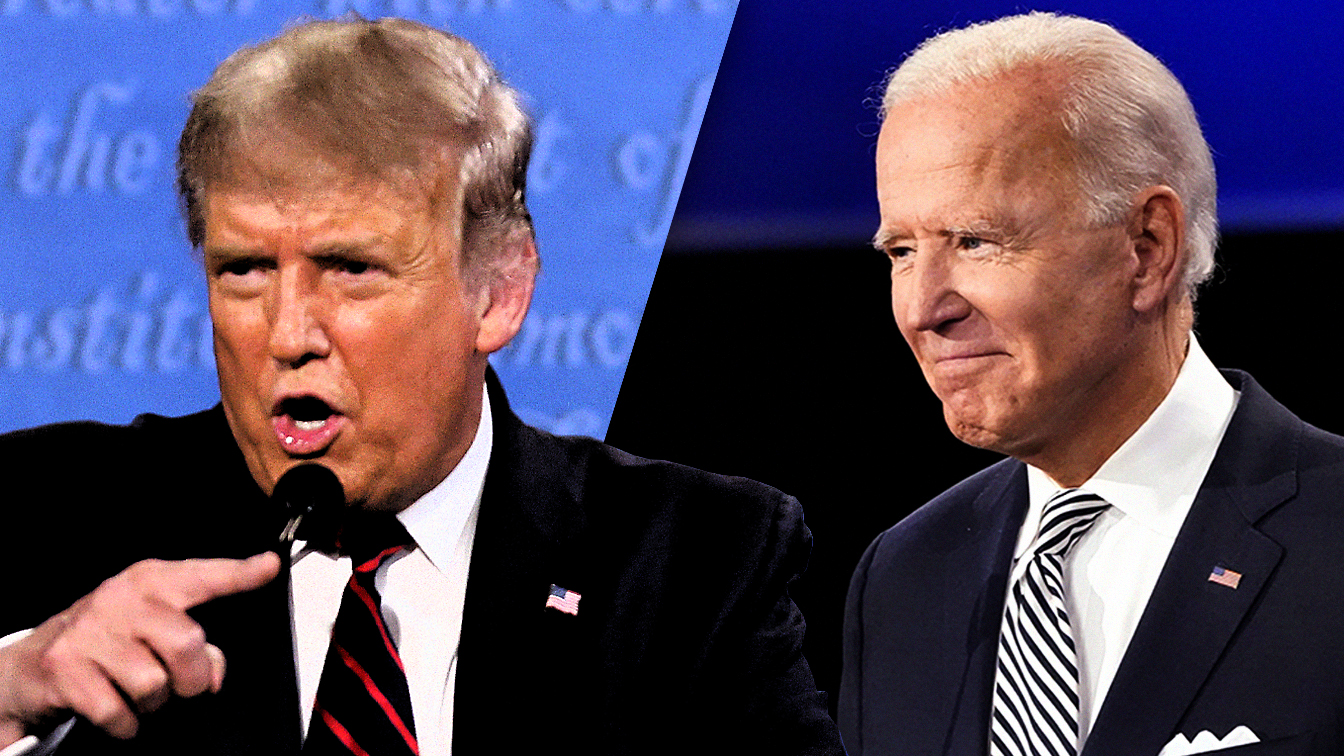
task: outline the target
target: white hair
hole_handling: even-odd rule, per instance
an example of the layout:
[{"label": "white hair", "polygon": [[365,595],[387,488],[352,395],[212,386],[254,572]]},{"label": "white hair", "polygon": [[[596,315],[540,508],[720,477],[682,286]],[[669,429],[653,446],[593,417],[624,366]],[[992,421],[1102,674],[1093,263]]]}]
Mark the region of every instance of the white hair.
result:
[{"label": "white hair", "polygon": [[1183,282],[1193,300],[1197,287],[1212,275],[1217,238],[1216,183],[1212,159],[1187,92],[1172,73],[1155,57],[1108,24],[1077,17],[1034,12],[944,32],[924,41],[888,78],[882,103],[883,115],[903,101],[942,94],[963,83],[991,80],[1033,65],[1046,65],[1065,73],[1060,117],[1077,150],[1079,186],[1087,198],[1089,220],[1106,226],[1124,220],[1136,192],[1159,183],[1172,187],[1186,208],[1186,263]]}]

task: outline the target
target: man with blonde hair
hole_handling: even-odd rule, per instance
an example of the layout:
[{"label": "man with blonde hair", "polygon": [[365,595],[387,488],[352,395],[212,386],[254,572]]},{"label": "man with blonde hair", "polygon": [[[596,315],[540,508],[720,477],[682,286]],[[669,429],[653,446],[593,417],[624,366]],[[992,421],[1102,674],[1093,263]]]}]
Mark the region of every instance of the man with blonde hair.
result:
[{"label": "man with blonde hair", "polygon": [[1189,99],[1178,81],[1157,59],[1105,23],[1035,12],[947,32],[924,42],[888,79],[876,159],[881,222],[874,244],[890,258],[893,314],[958,439],[1011,457],[960,483],[874,540],[855,572],[848,597],[840,720],[850,754],[1131,755],[1192,753],[1260,742],[1280,753],[1337,753],[1344,678],[1338,645],[1344,634],[1340,487],[1344,480],[1344,440],[1306,425],[1269,397],[1247,374],[1215,369],[1192,334],[1196,291],[1212,270],[1216,229],[1214,168]]},{"label": "man with blonde hair", "polygon": [[[759,484],[633,457],[591,439],[556,437],[524,425],[514,416],[486,359],[517,334],[530,302],[539,261],[524,193],[532,130],[515,94],[470,43],[411,21],[310,22],[229,58],[197,94],[179,145],[179,182],[191,243],[203,253],[222,403],[185,419],[143,416],[127,427],[69,423],[0,437],[0,455],[11,468],[9,531],[29,534],[8,555],[27,570],[6,606],[0,649],[0,745],[70,754],[274,754],[675,753],[841,753],[839,738],[800,650],[804,625],[787,587],[803,568],[811,541],[796,500]],[[296,522],[282,506],[287,501],[316,507]]]}]

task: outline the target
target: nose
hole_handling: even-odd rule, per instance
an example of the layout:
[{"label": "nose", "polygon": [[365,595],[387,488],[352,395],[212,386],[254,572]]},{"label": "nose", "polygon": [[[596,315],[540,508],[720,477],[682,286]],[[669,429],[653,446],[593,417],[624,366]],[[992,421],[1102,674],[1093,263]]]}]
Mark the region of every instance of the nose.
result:
[{"label": "nose", "polygon": [[315,278],[297,264],[282,265],[276,273],[271,305],[269,350],[273,359],[285,366],[296,368],[312,360],[326,357],[330,352],[330,340],[325,328],[320,299]]},{"label": "nose", "polygon": [[894,315],[902,331],[908,335],[916,332],[929,331],[945,336],[959,323],[970,317],[974,309],[958,289],[956,278],[956,255],[937,249],[928,243],[928,248],[915,252],[912,260],[904,270],[893,270],[892,301]]}]

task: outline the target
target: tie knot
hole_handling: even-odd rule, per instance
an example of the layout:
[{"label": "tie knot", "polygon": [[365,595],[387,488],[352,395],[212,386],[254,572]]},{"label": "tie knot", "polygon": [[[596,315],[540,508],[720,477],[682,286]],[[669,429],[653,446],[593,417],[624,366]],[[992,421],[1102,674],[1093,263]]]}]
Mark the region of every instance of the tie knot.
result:
[{"label": "tie knot", "polygon": [[370,512],[356,510],[347,514],[342,523],[336,541],[338,553],[351,556],[356,572],[370,572],[375,570],[386,558],[411,545],[413,541],[409,534],[394,514],[383,512]]},{"label": "tie knot", "polygon": [[1040,525],[1033,549],[1036,555],[1051,554],[1064,557],[1104,511],[1110,505],[1101,497],[1081,489],[1066,489],[1053,496],[1043,508]]}]

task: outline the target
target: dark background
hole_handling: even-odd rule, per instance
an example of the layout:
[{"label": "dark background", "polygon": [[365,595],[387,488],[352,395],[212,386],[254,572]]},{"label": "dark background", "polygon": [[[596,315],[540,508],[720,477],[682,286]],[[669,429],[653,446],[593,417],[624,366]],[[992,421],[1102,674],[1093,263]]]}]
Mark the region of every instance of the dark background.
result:
[{"label": "dark background", "polygon": [[[888,264],[884,256],[860,246],[664,256],[608,434],[608,442],[637,454],[765,481],[800,498],[815,541],[810,567],[792,594],[808,620],[807,654],[822,690],[838,691],[841,619],[849,575],[867,545],[877,534],[955,482],[1000,457],[959,443],[944,426],[940,407],[896,329],[888,303]],[[1230,234],[1219,249],[1223,267],[1200,298],[1196,332],[1215,365],[1248,370],[1271,394],[1309,422],[1335,432],[1344,431],[1344,412],[1335,383],[1340,265],[1333,253],[1344,248],[1342,232]],[[1310,268],[1308,258],[1326,263]]]},{"label": "dark background", "polygon": [[[878,118],[864,102],[886,70],[921,39],[942,28],[1025,9],[1005,2],[856,2],[823,6],[742,0],[607,439],[634,453],[762,480],[799,497],[816,540],[809,570],[792,593],[808,620],[807,654],[822,690],[838,691],[841,623],[847,581],[864,548],[878,533],[961,478],[999,458],[958,443],[943,424],[941,410],[894,325],[889,307],[888,262],[865,243],[878,224],[871,163]],[[1344,431],[1344,411],[1327,370],[1334,363],[1344,221],[1344,86],[1300,78],[1338,64],[1337,54],[1324,58],[1327,39],[1339,39],[1344,9],[1297,5],[1288,11],[1217,4],[1131,2],[1120,11],[1082,0],[1047,7],[1108,19],[1164,59],[1188,86],[1218,162],[1223,233],[1217,273],[1198,301],[1197,334],[1215,365],[1249,370],[1273,395],[1306,420],[1334,432]]]}]

